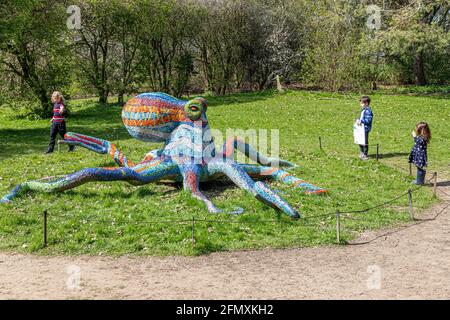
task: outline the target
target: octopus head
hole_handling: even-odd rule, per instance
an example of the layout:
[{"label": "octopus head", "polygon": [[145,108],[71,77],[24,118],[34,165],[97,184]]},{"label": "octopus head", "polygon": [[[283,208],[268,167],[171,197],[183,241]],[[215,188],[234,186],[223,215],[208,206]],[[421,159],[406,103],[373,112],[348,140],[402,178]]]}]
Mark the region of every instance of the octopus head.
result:
[{"label": "octopus head", "polygon": [[122,112],[122,119],[124,124],[131,136],[141,141],[154,142],[164,142],[179,125],[186,122],[202,121],[203,124],[207,123],[206,112],[207,106],[206,99],[199,97],[189,101],[181,100],[164,93],[157,92],[155,93],[143,93],[129,100],[124,106]]}]

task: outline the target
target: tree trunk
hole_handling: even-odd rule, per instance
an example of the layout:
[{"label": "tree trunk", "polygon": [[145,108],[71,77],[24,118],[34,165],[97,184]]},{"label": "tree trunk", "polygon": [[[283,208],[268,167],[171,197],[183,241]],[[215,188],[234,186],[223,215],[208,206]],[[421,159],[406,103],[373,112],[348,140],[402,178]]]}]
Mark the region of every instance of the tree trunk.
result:
[{"label": "tree trunk", "polygon": [[424,66],[423,55],[421,51],[420,51],[415,54],[414,68],[415,80],[415,84],[419,86],[423,86],[427,84],[425,75]]},{"label": "tree trunk", "polygon": [[15,52],[16,58],[19,63],[21,67],[22,72],[21,77],[24,82],[28,85],[35,95],[39,100],[41,104],[42,108],[40,116],[45,117],[51,115],[51,103],[50,98],[46,89],[40,80],[37,74],[33,63],[31,63],[34,59],[28,51],[25,44],[21,44],[23,45],[19,48],[23,49]]},{"label": "tree trunk", "polygon": [[118,103],[122,105],[124,104],[124,94],[123,92],[119,92],[118,97]]},{"label": "tree trunk", "polygon": [[52,107],[50,99],[47,93],[44,89],[40,89],[38,95],[37,93],[42,109],[42,115],[40,116],[47,117],[51,115]]},{"label": "tree trunk", "polygon": [[105,103],[105,104],[107,103],[108,95],[108,90],[103,89],[99,89],[99,103]]}]

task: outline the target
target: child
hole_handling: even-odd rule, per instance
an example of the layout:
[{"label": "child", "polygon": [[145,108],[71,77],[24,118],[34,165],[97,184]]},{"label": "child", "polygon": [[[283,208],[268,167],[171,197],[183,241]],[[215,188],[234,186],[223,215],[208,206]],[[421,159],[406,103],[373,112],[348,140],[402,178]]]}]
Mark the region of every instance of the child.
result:
[{"label": "child", "polygon": [[360,159],[363,160],[368,160],[369,140],[368,141],[369,136],[369,132],[370,132],[372,128],[372,124],[373,114],[370,105],[370,98],[367,96],[363,96],[360,100],[360,105],[362,109],[360,117],[361,118],[357,121],[358,125],[364,124],[365,136],[365,145],[359,145],[360,147]]},{"label": "child", "polygon": [[[53,124],[51,125],[50,142],[48,148],[48,150],[44,153],[48,154],[53,152],[58,132],[63,139],[66,132],[66,128],[64,116],[63,117],[64,112],[64,108],[63,97],[61,93],[57,91],[52,93],[51,100],[54,104],[53,109],[53,116],[50,122]],[[70,145],[69,148],[69,152],[74,151],[74,146]]]},{"label": "child", "polygon": [[425,168],[427,167],[427,146],[431,139],[431,133],[428,124],[424,122],[421,122],[416,125],[416,129],[412,133],[414,140],[414,145],[411,151],[409,158],[409,163],[413,163],[417,168],[417,179],[412,183],[419,185],[423,185],[424,183],[426,172]]}]

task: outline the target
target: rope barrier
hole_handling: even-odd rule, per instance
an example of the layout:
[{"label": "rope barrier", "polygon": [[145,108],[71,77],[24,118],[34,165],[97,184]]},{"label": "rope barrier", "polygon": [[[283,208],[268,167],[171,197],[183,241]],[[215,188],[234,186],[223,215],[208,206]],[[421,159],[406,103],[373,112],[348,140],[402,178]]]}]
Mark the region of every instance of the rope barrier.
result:
[{"label": "rope barrier", "polygon": [[[421,185],[411,188],[395,197],[382,203],[361,210],[336,211],[328,213],[303,217],[297,221],[282,219],[261,219],[253,221],[249,220],[240,220],[232,219],[228,220],[222,219],[197,219],[193,217],[189,219],[145,220],[141,221],[127,221],[124,219],[117,219],[121,222],[134,225],[167,224],[192,224],[192,243],[195,244],[195,223],[239,224],[256,224],[260,223],[287,224],[294,224],[309,227],[314,227],[323,229],[324,225],[317,225],[317,219],[335,217],[336,219],[336,226],[337,242],[340,243],[341,218],[358,221],[364,221],[364,219],[359,219],[348,215],[366,213],[373,210],[384,207],[408,195],[410,202],[410,214],[413,219],[411,194],[419,190],[431,182],[435,178],[434,186],[436,190],[437,185],[436,181],[436,171],[432,177],[427,180],[424,185]],[[47,220],[52,217],[67,218],[79,218],[74,214],[49,214],[44,210],[43,224],[44,247],[47,246]],[[120,223],[116,219],[112,220],[108,219],[101,219],[90,217],[83,217],[81,221],[112,224]],[[19,216],[28,217],[24,214],[10,213],[2,213],[2,215]],[[391,163],[389,165],[397,168],[403,171],[407,172],[409,171],[395,164]],[[323,142],[320,136],[319,141],[320,150],[323,151]],[[378,154],[379,145],[377,143],[377,160],[384,157]],[[449,196],[445,191],[439,189],[439,191]]]},{"label": "rope barrier", "polygon": [[343,210],[342,214],[352,214],[352,213],[356,214],[365,213],[372,210],[382,207],[384,207],[389,204],[403,197],[408,194],[408,191],[392,199],[380,204],[376,205],[375,206],[360,210],[344,211]]}]

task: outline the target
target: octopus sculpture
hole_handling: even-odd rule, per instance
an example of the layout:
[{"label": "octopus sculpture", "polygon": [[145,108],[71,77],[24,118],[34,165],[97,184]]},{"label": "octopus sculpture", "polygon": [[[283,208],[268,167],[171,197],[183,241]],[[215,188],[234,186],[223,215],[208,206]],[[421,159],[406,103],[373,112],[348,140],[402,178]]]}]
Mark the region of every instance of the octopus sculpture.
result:
[{"label": "octopus sculpture", "polygon": [[[61,143],[83,147],[100,154],[109,154],[119,167],[86,168],[68,175],[25,182],[18,185],[8,194],[3,197],[0,202],[9,203],[15,197],[28,191],[58,192],[76,187],[85,183],[95,181],[125,181],[133,185],[142,185],[163,180],[182,182],[185,190],[189,191],[194,197],[204,202],[209,212],[239,214],[243,212],[242,207],[228,212],[217,208],[199,188],[200,182],[209,181],[226,176],[239,187],[247,191],[261,201],[286,214],[292,218],[300,218],[299,212],[260,179],[270,178],[301,189],[308,194],[319,194],[327,191],[294,176],[279,167],[294,167],[290,162],[265,156],[237,137],[228,139],[221,150],[217,153],[207,118],[207,101],[200,97],[187,101],[178,99],[163,93],[143,93],[129,100],[124,106],[122,112],[122,120],[130,135],[142,141],[153,142],[164,142],[164,148],[150,151],[140,163],[134,163],[129,159],[113,144],[105,140],[76,133],[67,133]],[[241,152],[258,164],[243,164],[234,161],[235,150]]]}]

